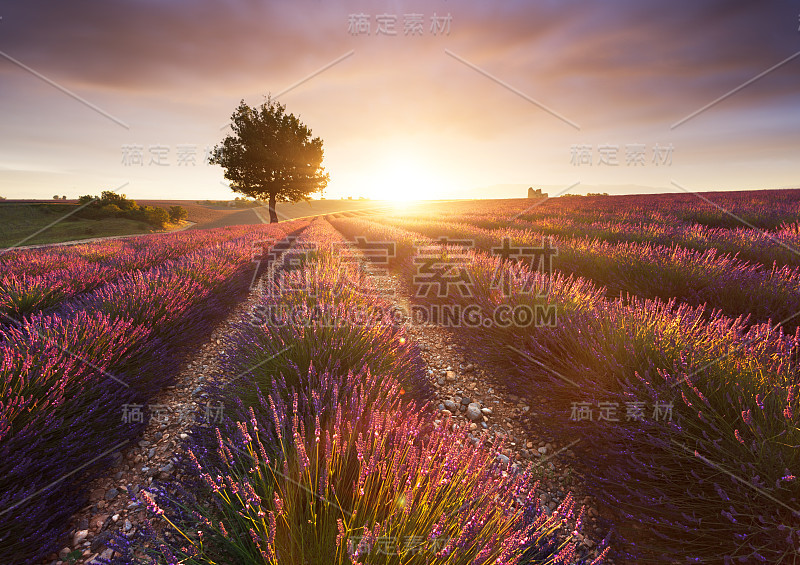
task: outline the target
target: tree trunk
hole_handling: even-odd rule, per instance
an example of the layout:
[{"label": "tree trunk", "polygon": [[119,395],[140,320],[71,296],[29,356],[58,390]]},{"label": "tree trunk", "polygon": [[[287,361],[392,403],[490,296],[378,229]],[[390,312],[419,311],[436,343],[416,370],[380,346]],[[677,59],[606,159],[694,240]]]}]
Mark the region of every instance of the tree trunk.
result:
[{"label": "tree trunk", "polygon": [[269,198],[269,209],[270,223],[278,223],[278,219],[276,211],[276,195],[271,194]]}]

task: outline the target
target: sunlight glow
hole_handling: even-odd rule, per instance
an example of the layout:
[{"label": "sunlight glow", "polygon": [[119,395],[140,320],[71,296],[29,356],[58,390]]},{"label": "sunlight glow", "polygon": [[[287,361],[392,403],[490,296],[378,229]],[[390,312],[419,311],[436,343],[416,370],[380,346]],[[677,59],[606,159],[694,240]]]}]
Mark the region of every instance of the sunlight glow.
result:
[{"label": "sunlight glow", "polygon": [[389,158],[385,159],[374,169],[374,173],[369,180],[369,188],[371,196],[376,199],[395,201],[400,203],[428,199],[435,199],[441,188],[437,182],[436,175],[428,166],[413,155],[396,153]]}]

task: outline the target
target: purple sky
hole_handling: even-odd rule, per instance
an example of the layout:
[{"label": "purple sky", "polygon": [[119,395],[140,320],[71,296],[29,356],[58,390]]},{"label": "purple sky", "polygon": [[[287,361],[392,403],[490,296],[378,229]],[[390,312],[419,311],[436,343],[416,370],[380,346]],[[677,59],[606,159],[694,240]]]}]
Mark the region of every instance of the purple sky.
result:
[{"label": "purple sky", "polygon": [[[270,92],[296,114],[325,142],[325,165],[332,178],[324,196],[453,198],[524,196],[521,186],[544,186],[553,194],[579,182],[571,191],[636,192],[654,186],[662,191],[707,190],[800,187],[800,55],[736,92],[731,91],[800,52],[800,1],[528,1],[331,2],[322,0],[237,2],[177,1],[53,2],[0,0],[0,196],[46,198],[62,193],[71,198],[117,188],[132,198],[229,198],[221,168],[203,163],[204,150],[225,137],[224,125],[241,98],[256,105]],[[394,16],[396,35],[378,34],[380,15]],[[369,21],[369,35],[347,28],[356,13]],[[405,33],[414,13],[422,16],[422,33]],[[142,165],[124,162],[136,154],[141,145]],[[676,125],[719,97],[722,101]],[[434,14],[439,25],[450,30],[431,30]]]}]

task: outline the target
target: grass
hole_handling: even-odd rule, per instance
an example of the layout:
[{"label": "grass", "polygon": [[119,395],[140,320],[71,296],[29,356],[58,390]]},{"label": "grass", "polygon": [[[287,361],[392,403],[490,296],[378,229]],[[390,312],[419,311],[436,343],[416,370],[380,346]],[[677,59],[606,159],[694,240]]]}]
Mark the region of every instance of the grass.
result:
[{"label": "grass", "polygon": [[[53,225],[41,233],[26,241],[21,245],[29,245],[55,243],[99,237],[131,235],[157,232],[148,223],[120,218],[106,218],[97,220],[78,218],[72,215]],[[73,204],[0,204],[0,247],[10,247],[18,244],[27,237],[55,222],[74,210],[77,206]]]}]

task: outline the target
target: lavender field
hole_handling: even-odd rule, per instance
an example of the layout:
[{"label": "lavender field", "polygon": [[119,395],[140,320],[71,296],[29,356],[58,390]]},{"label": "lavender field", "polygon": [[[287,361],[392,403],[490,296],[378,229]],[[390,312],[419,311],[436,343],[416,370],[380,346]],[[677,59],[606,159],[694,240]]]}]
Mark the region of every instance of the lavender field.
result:
[{"label": "lavender field", "polygon": [[800,5],[795,1],[485,0],[140,2],[0,1],[0,565],[800,565]]},{"label": "lavender field", "polygon": [[[726,194],[724,208],[749,219],[750,227],[728,226],[718,211],[691,200],[661,196],[513,200],[418,203],[393,212],[349,212],[273,224],[211,229],[59,247],[8,251],[1,256],[0,549],[3,563],[291,563],[470,563],[796,563],[800,557],[800,323],[800,275],[796,261],[800,199],[795,191]],[[183,409],[183,419],[157,419],[154,405],[173,414]]]}]

